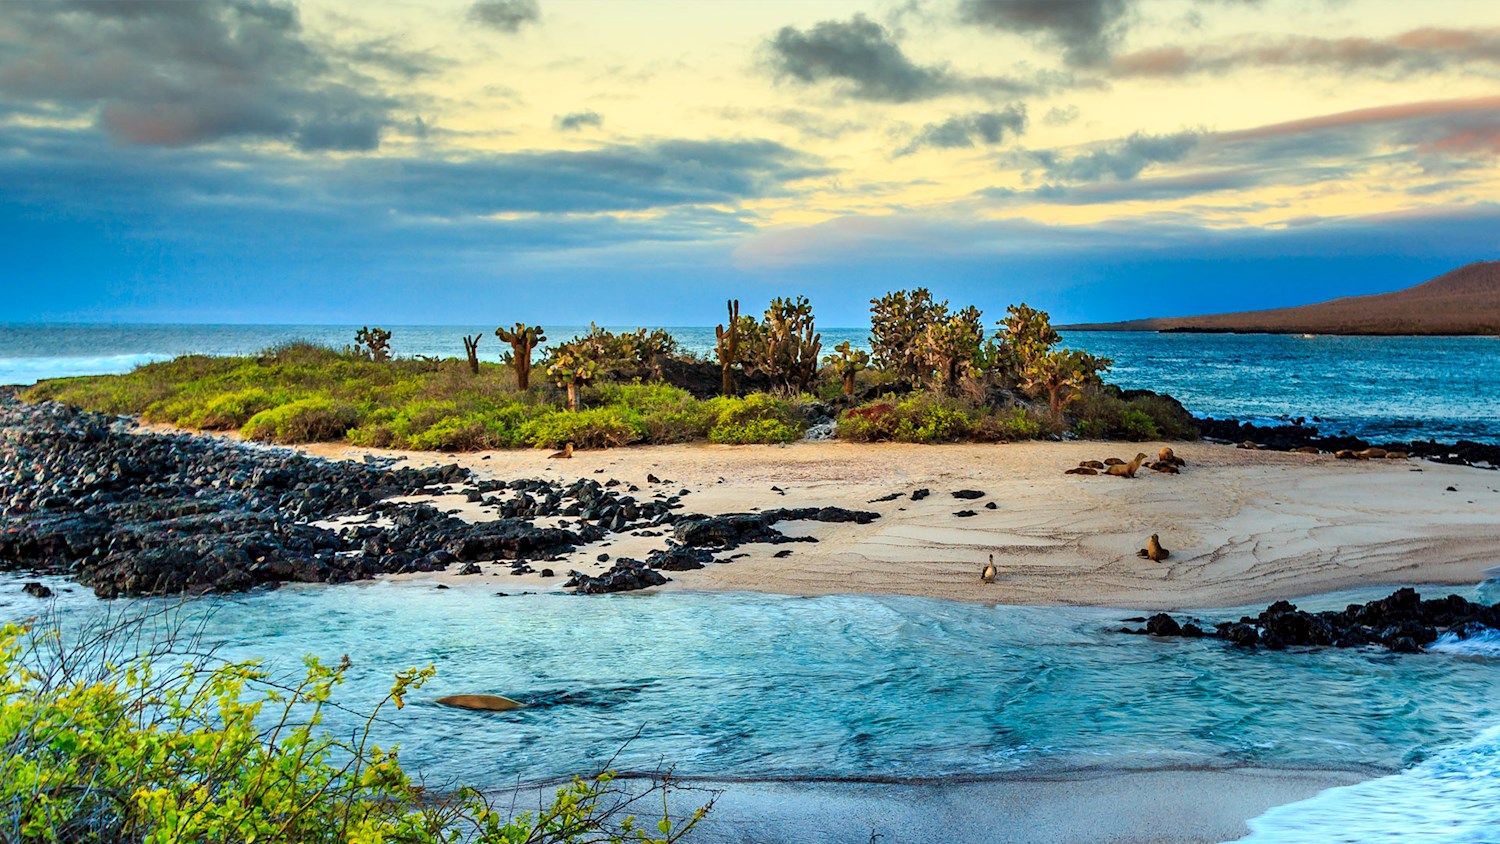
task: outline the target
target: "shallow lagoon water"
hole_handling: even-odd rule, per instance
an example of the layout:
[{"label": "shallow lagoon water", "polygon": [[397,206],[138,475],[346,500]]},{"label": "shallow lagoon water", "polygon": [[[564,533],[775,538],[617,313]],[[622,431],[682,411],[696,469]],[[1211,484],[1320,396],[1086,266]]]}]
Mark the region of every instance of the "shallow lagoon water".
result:
[{"label": "shallow lagoon water", "polygon": [[[993,606],[885,596],[794,597],[680,592],[589,597],[553,593],[500,597],[486,590],[388,583],[298,588],[190,603],[189,614],[211,610],[205,634],[231,657],[265,657],[273,667],[295,672],[302,654],[354,660],[344,698],[358,710],[376,702],[398,669],[432,663],[438,676],[381,730],[380,741],[400,741],[404,759],[431,779],[497,786],[548,780],[599,767],[612,758],[622,771],[649,772],[668,762],[683,776],[715,779],[910,780],[1037,774],[1089,768],[1219,767],[1245,765],[1390,771],[1411,767],[1500,723],[1500,657],[1482,652],[1404,656],[1375,651],[1243,652],[1214,641],[1159,640],[1113,633],[1126,613],[1119,610]],[[431,699],[455,692],[499,692],[532,704],[515,714],[473,713],[436,706]],[[105,606],[76,586],[56,604],[64,620],[96,618]],[[0,618],[17,618],[41,607],[10,579],[0,584]],[[1320,609],[1376,596],[1380,589],[1301,602]],[[1210,619],[1237,617],[1238,609],[1203,614]]]}]

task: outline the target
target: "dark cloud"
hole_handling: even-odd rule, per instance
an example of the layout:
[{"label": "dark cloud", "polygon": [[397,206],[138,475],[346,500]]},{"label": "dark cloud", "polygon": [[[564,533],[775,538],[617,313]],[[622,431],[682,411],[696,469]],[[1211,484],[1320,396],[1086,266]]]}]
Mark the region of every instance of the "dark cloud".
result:
[{"label": "dark cloud", "polygon": [[947,149],[958,148],[970,148],[980,145],[995,146],[1024,132],[1027,125],[1027,113],[1024,104],[1011,104],[1002,111],[982,112],[953,116],[939,123],[928,123],[896,154],[900,156],[909,155],[924,147]]},{"label": "dark cloud", "polygon": [[589,110],[560,115],[554,118],[554,126],[561,131],[577,131],[587,127],[596,128],[602,127],[602,117],[596,112]]},{"label": "dark cloud", "polygon": [[331,52],[318,49],[303,36],[296,8],[269,0],[231,0],[221,3],[171,2],[71,2],[14,4],[0,18],[0,96],[56,104],[94,115],[99,126],[118,142],[148,145],[182,146],[233,138],[268,138],[287,141],[304,150],[368,150],[377,147],[397,102]]},{"label": "dark cloud", "polygon": [[1469,70],[1500,65],[1500,30],[1424,28],[1385,38],[1325,38],[1301,36],[1257,39],[1199,47],[1167,46],[1120,55],[1110,62],[1111,75],[1127,77],[1181,77],[1204,73],[1225,73],[1248,67],[1320,68],[1343,72],[1378,71],[1400,76],[1442,70]]},{"label": "dark cloud", "polygon": [[1055,150],[1027,151],[1018,154],[1018,158],[1040,166],[1047,180],[1057,182],[1078,182],[1123,181],[1133,179],[1153,164],[1176,162],[1187,156],[1199,143],[1202,136],[1199,132],[1186,131],[1167,135],[1151,135],[1138,132],[1122,139],[1098,146],[1081,153],[1066,155]]},{"label": "dark cloud", "polygon": [[1106,60],[1125,33],[1130,6],[1127,0],[963,0],[960,7],[961,18],[966,22],[993,29],[1038,36],[1063,49],[1065,60],[1075,66],[1094,66]]},{"label": "dark cloud", "polygon": [[784,27],[769,41],[772,65],[778,75],[804,83],[834,80],[846,83],[849,93],[860,99],[901,102],[925,99],[954,89],[955,81],[945,67],[918,65],[906,56],[884,27],[860,13],[848,21],[822,21],[805,32],[790,26]]},{"label": "dark cloud", "polygon": [[537,0],[478,0],[469,9],[468,16],[470,20],[485,26],[507,33],[516,33],[524,26],[537,22],[541,16]]}]

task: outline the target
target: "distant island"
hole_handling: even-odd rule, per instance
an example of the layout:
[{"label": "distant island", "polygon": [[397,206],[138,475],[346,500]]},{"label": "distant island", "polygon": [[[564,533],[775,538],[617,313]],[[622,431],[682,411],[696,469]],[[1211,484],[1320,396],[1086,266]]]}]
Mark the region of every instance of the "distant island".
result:
[{"label": "distant island", "polygon": [[1150,318],[1130,321],[1060,326],[1065,329],[1083,331],[1144,331],[1222,333],[1289,333],[1363,335],[1500,335],[1500,261],[1472,263],[1415,286],[1391,293],[1343,298],[1305,306],[1202,316]]}]

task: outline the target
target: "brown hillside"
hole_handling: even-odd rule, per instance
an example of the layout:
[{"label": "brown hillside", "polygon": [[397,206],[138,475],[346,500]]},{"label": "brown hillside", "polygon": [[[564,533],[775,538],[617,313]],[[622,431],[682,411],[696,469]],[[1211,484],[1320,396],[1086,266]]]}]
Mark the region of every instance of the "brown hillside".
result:
[{"label": "brown hillside", "polygon": [[1067,326],[1074,330],[1117,330],[1199,332],[1420,335],[1500,335],[1500,260],[1467,265],[1414,287],[1389,293],[1345,298],[1298,307],[1203,316],[1155,318],[1115,323],[1101,323]]}]

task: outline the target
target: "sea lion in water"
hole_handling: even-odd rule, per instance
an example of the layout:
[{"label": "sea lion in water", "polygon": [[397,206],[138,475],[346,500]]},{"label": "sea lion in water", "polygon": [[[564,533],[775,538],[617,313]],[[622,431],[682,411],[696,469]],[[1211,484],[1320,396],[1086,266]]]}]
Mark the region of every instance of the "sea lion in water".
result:
[{"label": "sea lion in water", "polygon": [[1181,467],[1186,465],[1186,461],[1176,455],[1171,447],[1163,447],[1159,450],[1158,457],[1158,462],[1164,464],[1168,464],[1175,467]]},{"label": "sea lion in water", "polygon": [[507,711],[524,708],[525,704],[503,696],[484,694],[460,694],[438,698],[435,702],[441,705],[457,708],[479,711]]},{"label": "sea lion in water", "polygon": [[570,441],[566,443],[563,449],[550,455],[548,459],[571,459],[574,454],[574,443]]},{"label": "sea lion in water", "polygon": [[1162,561],[1166,559],[1170,556],[1170,552],[1161,546],[1158,535],[1153,533],[1148,541],[1147,547],[1138,551],[1138,557],[1146,558],[1156,562]]},{"label": "sea lion in water", "polygon": [[1089,468],[1097,470],[1103,470],[1106,464],[1104,462],[1095,460],[1086,460],[1079,463],[1079,468]]},{"label": "sea lion in water", "polygon": [[1147,454],[1139,453],[1129,464],[1110,465],[1106,473],[1115,476],[1134,478],[1138,470],[1147,458]]},{"label": "sea lion in water", "polygon": [[1091,467],[1081,466],[1065,470],[1065,474],[1074,475],[1098,475],[1099,471]]},{"label": "sea lion in water", "polygon": [[1104,459],[1103,464],[1107,466],[1125,465],[1126,461],[1113,457]]},{"label": "sea lion in water", "polygon": [[993,559],[993,554],[989,554],[989,563],[983,569],[981,575],[982,582],[987,583],[994,583],[997,577],[998,571]]}]

